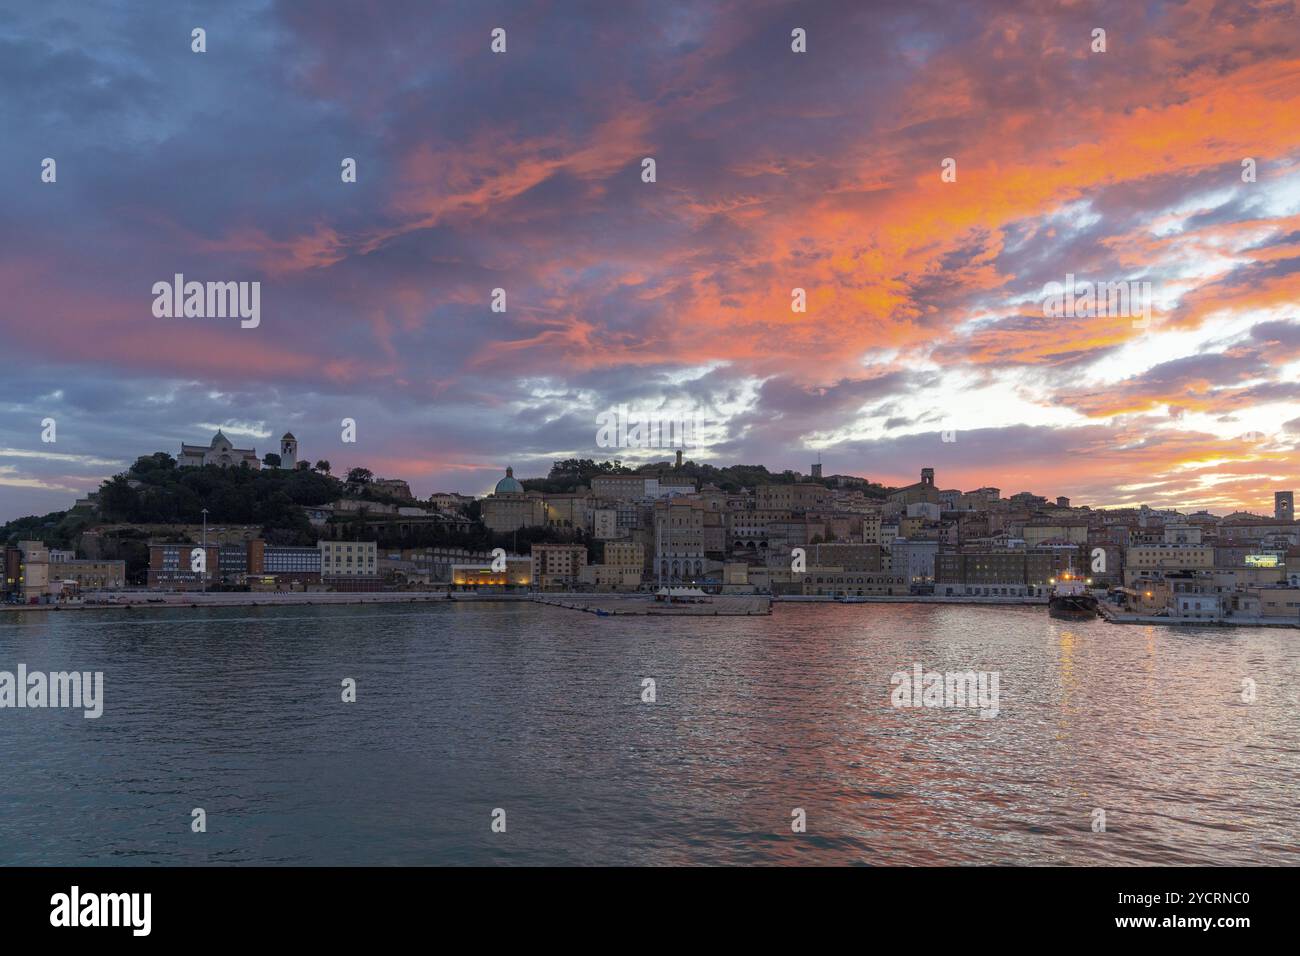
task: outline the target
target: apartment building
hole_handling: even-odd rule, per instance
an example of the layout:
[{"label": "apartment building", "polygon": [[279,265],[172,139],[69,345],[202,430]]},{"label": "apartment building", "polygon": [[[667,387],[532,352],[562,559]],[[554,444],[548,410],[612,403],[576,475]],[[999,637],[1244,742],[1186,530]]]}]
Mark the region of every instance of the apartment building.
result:
[{"label": "apartment building", "polygon": [[377,541],[346,541],[320,540],[318,544],[320,573],[323,581],[329,583],[331,579],[350,578],[379,578]]},{"label": "apartment building", "polygon": [[532,568],[533,580],[539,589],[571,588],[579,582],[581,569],[587,565],[587,548],[581,545],[551,544],[534,543],[531,548]]}]

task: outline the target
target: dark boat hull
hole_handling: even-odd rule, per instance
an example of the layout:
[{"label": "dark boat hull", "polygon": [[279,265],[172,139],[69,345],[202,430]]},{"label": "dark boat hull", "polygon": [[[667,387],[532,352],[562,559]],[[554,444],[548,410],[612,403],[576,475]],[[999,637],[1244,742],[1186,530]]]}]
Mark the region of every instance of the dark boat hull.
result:
[{"label": "dark boat hull", "polygon": [[1090,595],[1067,596],[1054,596],[1050,598],[1048,607],[1050,616],[1061,619],[1072,620],[1088,620],[1096,618],[1099,614],[1098,604],[1095,598]]}]

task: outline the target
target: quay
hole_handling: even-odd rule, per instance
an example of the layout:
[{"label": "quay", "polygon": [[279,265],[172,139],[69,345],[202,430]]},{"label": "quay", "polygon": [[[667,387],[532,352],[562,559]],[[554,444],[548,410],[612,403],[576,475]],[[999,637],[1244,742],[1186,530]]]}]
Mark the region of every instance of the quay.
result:
[{"label": "quay", "polygon": [[773,600],[785,603],[835,603],[858,604],[922,604],[1012,606],[1031,606],[1044,607],[1047,603],[1047,597],[1011,596],[975,596],[921,595],[874,595],[854,596],[849,600],[842,600],[839,596],[790,594],[774,596]]},{"label": "quay", "polygon": [[94,591],[86,593],[82,601],[24,605],[0,605],[0,611],[31,612],[52,612],[86,610],[124,610],[209,607],[306,606],[322,605],[331,606],[367,604],[449,603],[453,602],[476,603],[500,601],[513,602],[528,602],[532,594],[430,591],[358,592],[206,592]]},{"label": "quay", "polygon": [[539,593],[532,596],[535,603],[595,614],[599,616],[631,615],[644,616],[736,616],[771,615],[771,599],[766,595],[748,594],[726,595],[709,595],[707,600],[697,603],[672,603],[656,601],[652,594],[636,593],[621,594],[613,593]]},{"label": "quay", "polygon": [[1103,618],[1110,623],[1115,624],[1215,627],[1256,627],[1300,629],[1300,619],[1294,620],[1281,619],[1276,617],[1246,617],[1234,616],[1230,618],[1211,619],[1205,618],[1184,618],[1165,615],[1148,615],[1125,612],[1113,607],[1104,602],[1100,602],[1099,607]]}]

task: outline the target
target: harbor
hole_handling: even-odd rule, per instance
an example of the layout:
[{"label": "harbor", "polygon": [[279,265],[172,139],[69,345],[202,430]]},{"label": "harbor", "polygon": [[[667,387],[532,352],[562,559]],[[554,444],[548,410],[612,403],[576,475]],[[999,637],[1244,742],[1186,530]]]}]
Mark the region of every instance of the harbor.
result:
[{"label": "harbor", "polygon": [[594,614],[598,616],[738,616],[771,615],[772,600],[769,596],[755,594],[707,595],[695,589],[671,589],[675,591],[693,591],[690,595],[677,595],[648,593],[628,594],[607,593],[597,594],[580,593],[538,594],[532,598],[536,603]]}]

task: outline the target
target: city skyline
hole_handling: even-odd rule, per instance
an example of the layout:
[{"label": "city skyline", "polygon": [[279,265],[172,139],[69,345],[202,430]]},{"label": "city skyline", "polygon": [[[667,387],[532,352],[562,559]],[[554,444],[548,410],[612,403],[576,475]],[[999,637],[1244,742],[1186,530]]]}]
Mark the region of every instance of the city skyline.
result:
[{"label": "city skyline", "polygon": [[[148,11],[52,5],[1,16],[6,217],[0,273],[6,358],[0,425],[0,520],[63,509],[142,455],[224,434],[264,455],[292,430],[306,459],[408,480],[416,492],[486,493],[510,464],[521,477],[543,476],[554,458],[661,460],[673,454],[598,447],[598,415],[621,404],[699,415],[705,424],[693,460],[806,471],[819,454],[827,470],[901,487],[929,464],[945,486],[1068,496],[1078,504],[1270,513],[1274,492],[1293,488],[1300,434],[1300,246],[1300,63],[1296,20],[1261,16],[1266,4],[1102,5],[1041,16],[1022,6],[677,4],[576,5],[571,9],[484,4],[446,11],[397,2],[382,16],[348,4],[321,11],[252,3]],[[155,316],[153,286],[178,274],[204,282],[260,282],[261,322]],[[1145,282],[1147,317],[1045,315],[1044,287],[1077,279],[1100,283]],[[356,444],[340,441],[342,419],[356,421]],[[508,31],[506,53],[489,49],[496,27]],[[356,159],[356,183],[340,180],[343,159]],[[192,28],[206,30],[206,52],[191,51]],[[57,180],[42,182],[44,158],[57,159]],[[793,29],[806,31],[806,53],[792,50]],[[505,312],[493,312],[493,289],[506,291]],[[805,291],[806,312],[791,310],[794,289]],[[57,423],[56,441],[41,441],[46,418]]]}]

